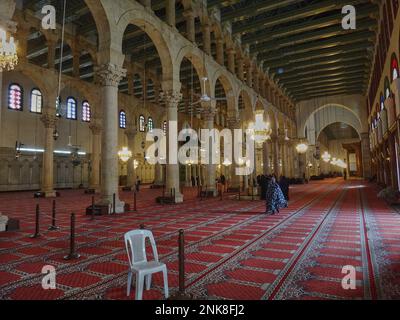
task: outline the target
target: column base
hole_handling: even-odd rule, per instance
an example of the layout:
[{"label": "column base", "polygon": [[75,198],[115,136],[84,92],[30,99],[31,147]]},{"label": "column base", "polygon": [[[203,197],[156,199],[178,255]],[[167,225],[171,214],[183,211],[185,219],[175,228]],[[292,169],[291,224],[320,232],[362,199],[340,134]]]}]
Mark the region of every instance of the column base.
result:
[{"label": "column base", "polygon": [[52,198],[60,196],[61,195],[57,192],[53,190],[51,191],[40,191],[35,193],[34,196],[36,198]]},{"label": "column base", "polygon": [[[104,199],[97,203],[97,205],[102,206],[108,206],[108,213],[111,214],[113,213],[113,202],[106,199]],[[125,203],[123,202],[118,199],[116,200],[115,209],[115,213],[119,214],[120,213],[124,213],[125,211]]]},{"label": "column base", "polygon": [[175,203],[183,203],[183,194],[179,193],[176,193],[175,196]]}]

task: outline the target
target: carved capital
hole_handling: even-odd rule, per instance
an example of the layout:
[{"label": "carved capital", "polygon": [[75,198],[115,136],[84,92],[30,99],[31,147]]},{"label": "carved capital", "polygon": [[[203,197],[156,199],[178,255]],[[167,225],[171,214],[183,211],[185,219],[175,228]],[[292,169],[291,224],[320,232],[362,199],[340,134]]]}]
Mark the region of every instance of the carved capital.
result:
[{"label": "carved capital", "polygon": [[138,128],[134,127],[133,128],[125,130],[125,134],[129,140],[132,139],[134,139],[137,133],[137,129]]},{"label": "carved capital", "polygon": [[167,108],[177,108],[182,98],[182,93],[176,90],[172,90],[168,91],[162,91],[160,96],[162,100],[166,103]]},{"label": "carved capital", "polygon": [[102,126],[99,124],[95,123],[91,123],[89,126],[90,130],[91,130],[93,135],[100,135],[102,131]]},{"label": "carved capital", "polygon": [[211,106],[207,106],[206,108],[203,108],[202,113],[201,111],[204,120],[207,121],[214,121],[214,120],[216,113],[216,109]]},{"label": "carved capital", "polygon": [[58,120],[58,118],[54,115],[48,113],[44,113],[40,118],[42,122],[43,123],[45,128],[55,128],[55,126]]},{"label": "carved capital", "polygon": [[228,125],[229,128],[232,129],[240,129],[241,127],[241,122],[239,118],[235,117],[228,117],[227,121]]},{"label": "carved capital", "polygon": [[96,78],[96,82],[103,86],[110,86],[117,87],[122,79],[126,74],[126,69],[124,69],[118,66],[113,64],[108,63],[102,65],[95,68]]}]

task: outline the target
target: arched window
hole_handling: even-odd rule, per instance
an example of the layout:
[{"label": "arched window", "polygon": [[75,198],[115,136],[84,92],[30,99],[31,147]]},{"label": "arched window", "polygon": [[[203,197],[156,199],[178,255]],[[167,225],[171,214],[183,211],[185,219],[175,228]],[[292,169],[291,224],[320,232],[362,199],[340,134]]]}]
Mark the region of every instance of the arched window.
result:
[{"label": "arched window", "polygon": [[126,129],[126,114],[124,110],[121,110],[119,116],[119,127],[122,129]]},{"label": "arched window", "polygon": [[167,121],[164,121],[163,124],[163,133],[165,137],[167,133]]},{"label": "arched window", "polygon": [[140,132],[144,132],[145,130],[145,117],[142,115],[140,115],[139,118],[139,130]]},{"label": "arched window", "polygon": [[91,110],[90,105],[87,100],[82,103],[82,121],[86,122],[90,122],[91,118]]},{"label": "arched window", "polygon": [[77,105],[76,101],[73,97],[69,97],[67,100],[67,119],[71,119],[76,120],[77,118]]},{"label": "arched window", "polygon": [[384,81],[385,95],[385,97],[383,98],[387,99],[391,96],[390,83],[388,77],[386,77]]},{"label": "arched window", "polygon": [[42,111],[42,95],[39,89],[32,89],[31,93],[30,110],[31,112],[36,113],[41,113]]},{"label": "arched window", "polygon": [[150,116],[148,119],[148,131],[151,132],[153,131],[154,125],[153,120]]},{"label": "arched window", "polygon": [[393,53],[391,59],[391,82],[396,79],[397,79],[399,75],[399,71],[398,60],[395,53]]},{"label": "arched window", "polygon": [[57,117],[61,117],[61,112],[60,108],[61,104],[61,98],[59,97],[57,97],[56,102],[56,115]]},{"label": "arched window", "polygon": [[383,110],[385,108],[384,103],[385,99],[382,93],[380,95],[380,110]]},{"label": "arched window", "polygon": [[9,109],[22,111],[23,107],[23,90],[21,86],[17,84],[11,84],[9,87],[8,107]]}]

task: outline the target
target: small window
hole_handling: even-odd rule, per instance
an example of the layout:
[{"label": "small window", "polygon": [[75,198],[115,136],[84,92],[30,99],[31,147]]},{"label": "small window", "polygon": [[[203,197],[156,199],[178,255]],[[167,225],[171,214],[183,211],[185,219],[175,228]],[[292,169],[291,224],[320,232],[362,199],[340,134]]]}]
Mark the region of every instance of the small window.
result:
[{"label": "small window", "polygon": [[61,104],[61,98],[59,97],[57,97],[56,102],[56,115],[57,117],[61,117],[61,112],[60,108]]},{"label": "small window", "polygon": [[77,120],[77,104],[75,99],[71,97],[70,96],[67,100],[67,119]]},{"label": "small window", "polygon": [[119,127],[122,129],[126,129],[126,115],[125,111],[121,110],[119,116]]},{"label": "small window", "polygon": [[90,122],[91,118],[91,112],[90,105],[87,100],[82,103],[82,121],[86,122]]},{"label": "small window", "polygon": [[167,121],[164,121],[163,124],[163,133],[165,137],[167,134]]},{"label": "small window", "polygon": [[391,76],[391,81],[392,81],[398,78],[399,74],[399,71],[398,60],[395,53],[392,54],[391,65],[391,71],[392,69]]},{"label": "small window", "polygon": [[382,93],[381,92],[380,99],[380,107],[382,111],[385,107],[384,104],[385,99]]},{"label": "small window", "polygon": [[385,99],[387,99],[391,96],[390,83],[388,77],[386,77],[384,81],[385,95]]},{"label": "small window", "polygon": [[32,89],[31,94],[31,100],[30,111],[34,113],[41,113],[42,111],[42,95],[39,89]]},{"label": "small window", "polygon": [[148,119],[148,128],[147,128],[149,132],[152,132],[154,127],[153,119],[150,117]]},{"label": "small window", "polygon": [[22,87],[17,84],[11,84],[9,87],[9,92],[8,107],[9,109],[22,111],[23,107],[22,105],[23,97],[23,92]]},{"label": "small window", "polygon": [[139,130],[140,132],[144,132],[145,130],[145,117],[142,115],[140,115],[139,118]]}]

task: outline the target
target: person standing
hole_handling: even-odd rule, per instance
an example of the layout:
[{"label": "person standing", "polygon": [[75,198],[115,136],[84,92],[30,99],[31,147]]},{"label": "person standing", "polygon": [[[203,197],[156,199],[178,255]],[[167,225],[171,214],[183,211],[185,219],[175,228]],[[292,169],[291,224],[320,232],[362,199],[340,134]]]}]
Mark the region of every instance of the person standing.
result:
[{"label": "person standing", "polygon": [[266,214],[269,214],[274,215],[277,211],[279,214],[279,209],[287,207],[287,202],[277,182],[276,181],[275,177],[272,177],[268,185],[266,195]]},{"label": "person standing", "polygon": [[284,196],[287,202],[288,200],[289,202],[289,181],[286,177],[282,175],[279,181],[279,185]]}]

